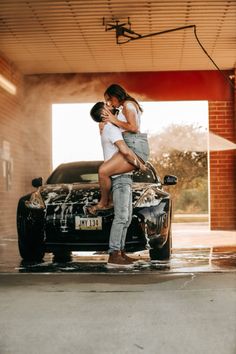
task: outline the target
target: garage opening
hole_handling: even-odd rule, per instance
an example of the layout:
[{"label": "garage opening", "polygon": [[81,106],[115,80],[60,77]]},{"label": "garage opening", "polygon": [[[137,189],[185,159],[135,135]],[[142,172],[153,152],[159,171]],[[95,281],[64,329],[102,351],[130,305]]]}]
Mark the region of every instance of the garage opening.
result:
[{"label": "garage opening", "polygon": [[[177,101],[173,102],[140,102],[144,110],[141,130],[148,133],[151,151],[150,160],[162,179],[165,174],[173,174],[178,176],[178,183],[175,187],[171,187],[170,191],[173,197],[175,206],[174,222],[208,222],[209,203],[208,172],[208,101]],[[78,104],[52,104],[52,137],[53,159],[53,169],[61,163],[79,160],[102,160],[103,158],[98,126],[90,117],[89,112],[94,103],[82,103]]]}]

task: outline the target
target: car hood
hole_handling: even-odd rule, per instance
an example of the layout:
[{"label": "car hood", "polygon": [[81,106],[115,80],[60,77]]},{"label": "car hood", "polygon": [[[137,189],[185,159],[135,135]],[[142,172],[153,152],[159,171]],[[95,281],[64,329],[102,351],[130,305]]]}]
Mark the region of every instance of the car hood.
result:
[{"label": "car hood", "polygon": [[83,203],[85,204],[93,202],[97,200],[98,201],[100,196],[98,184],[56,184],[52,185],[48,185],[42,186],[39,190],[46,206],[51,204],[72,203]]},{"label": "car hood", "polygon": [[[45,205],[52,205],[64,203],[72,204],[76,203],[85,204],[97,203],[100,198],[100,190],[98,184],[86,184],[63,184],[45,185],[39,188],[39,191],[44,201]],[[133,188],[133,202],[137,200],[150,185],[146,183],[133,183],[132,190]]]}]

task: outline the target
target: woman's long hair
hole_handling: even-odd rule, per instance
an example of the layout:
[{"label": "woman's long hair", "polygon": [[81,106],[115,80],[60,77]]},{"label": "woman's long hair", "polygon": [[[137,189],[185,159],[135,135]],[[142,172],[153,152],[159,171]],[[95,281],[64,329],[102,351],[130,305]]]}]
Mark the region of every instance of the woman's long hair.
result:
[{"label": "woman's long hair", "polygon": [[122,104],[127,100],[135,102],[137,104],[138,108],[142,113],[143,111],[143,110],[139,104],[136,99],[135,99],[126,92],[124,88],[117,84],[111,84],[106,90],[104,94],[105,97],[106,95],[110,98],[112,97],[116,97]]}]

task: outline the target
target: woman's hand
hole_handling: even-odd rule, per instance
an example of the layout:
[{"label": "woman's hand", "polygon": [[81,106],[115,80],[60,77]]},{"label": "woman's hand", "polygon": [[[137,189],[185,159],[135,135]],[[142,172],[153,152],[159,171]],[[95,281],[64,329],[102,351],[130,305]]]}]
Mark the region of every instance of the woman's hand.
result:
[{"label": "woman's hand", "polygon": [[144,166],[144,164],[140,162],[139,169],[140,171],[145,172],[149,169],[147,168],[145,164]]},{"label": "woman's hand", "polygon": [[126,122],[120,120],[114,115],[112,113],[107,107],[104,107],[103,112],[101,115],[103,119],[103,122],[109,122],[124,130],[129,132],[136,133],[139,131],[139,126],[138,128],[137,122],[136,115],[137,117],[137,112],[135,107],[134,104],[130,103],[131,104],[125,104],[123,108],[122,112],[127,120]]},{"label": "woman's hand", "polygon": [[105,112],[102,114],[101,115],[103,119],[103,122],[109,122],[116,125],[117,121],[117,119],[115,115],[113,115],[109,109],[105,107],[103,111]]}]

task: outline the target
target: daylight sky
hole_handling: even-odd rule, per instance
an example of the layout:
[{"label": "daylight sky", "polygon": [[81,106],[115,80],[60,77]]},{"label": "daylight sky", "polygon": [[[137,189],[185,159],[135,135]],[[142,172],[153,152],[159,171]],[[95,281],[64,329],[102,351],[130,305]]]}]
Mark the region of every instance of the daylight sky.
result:
[{"label": "daylight sky", "polygon": [[[53,153],[53,168],[64,162],[84,160],[92,160],[103,159],[103,157],[98,126],[91,118],[89,114],[90,110],[94,103],[85,103],[81,104],[53,104],[52,109],[52,131]],[[144,112],[142,116],[141,131],[150,134],[159,133],[172,123],[181,125],[192,124],[197,126],[201,126],[205,132],[208,128],[208,101],[178,101],[176,102],[140,102]]]}]

